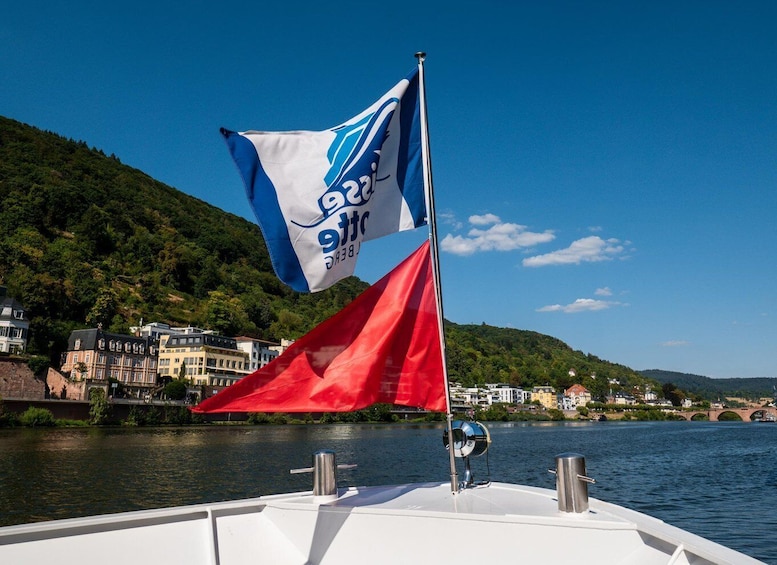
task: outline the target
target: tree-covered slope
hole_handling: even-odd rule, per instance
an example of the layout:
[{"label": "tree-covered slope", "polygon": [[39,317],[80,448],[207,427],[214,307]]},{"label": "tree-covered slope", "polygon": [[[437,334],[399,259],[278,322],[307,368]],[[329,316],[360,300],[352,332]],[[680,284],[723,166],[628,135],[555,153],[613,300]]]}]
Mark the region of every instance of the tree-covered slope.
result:
[{"label": "tree-covered slope", "polygon": [[[558,390],[567,388],[576,383],[582,383],[597,397],[605,396],[610,390],[621,390],[630,391],[634,385],[641,384],[648,380],[630,368],[605,361],[593,355],[574,350],[556,338],[530,331],[481,325],[459,325],[450,323],[446,325],[447,353],[450,380],[470,384],[492,382],[502,382],[527,387],[549,384]],[[570,375],[570,370],[574,370],[575,376]],[[610,383],[615,379],[619,383]]]},{"label": "tree-covered slope", "polygon": [[[56,365],[71,329],[98,325],[124,334],[141,320],[207,327],[229,335],[247,334],[267,339],[296,338],[343,307],[367,285],[352,277],[321,293],[303,295],[294,292],[278,281],[272,270],[266,248],[258,226],[157,181],[87,145],[0,116],[0,283],[27,308],[31,317],[31,352],[50,356]],[[580,377],[597,374],[585,384],[599,394],[607,393],[610,378],[618,378],[624,386],[639,378],[633,370],[578,352],[555,338],[529,331],[448,323],[446,329],[451,380],[467,384],[502,382],[525,386],[550,384],[562,389],[581,379],[570,378],[569,369],[575,369]]]},{"label": "tree-covered slope", "polygon": [[653,369],[639,372],[644,376],[662,383],[671,383],[679,388],[697,395],[711,401],[733,397],[753,399],[772,397],[775,391],[774,387],[777,386],[777,379],[773,378],[712,378],[699,375]]},{"label": "tree-covered slope", "polygon": [[320,294],[303,296],[291,291],[276,279],[258,226],[183,193],[78,142],[0,117],[0,283],[29,310],[32,318],[31,351],[43,354],[60,351],[71,328],[100,324],[115,331],[127,332],[128,326],[143,320],[210,327],[231,335],[246,333],[266,338],[296,337],[350,301],[366,285],[354,278]]}]

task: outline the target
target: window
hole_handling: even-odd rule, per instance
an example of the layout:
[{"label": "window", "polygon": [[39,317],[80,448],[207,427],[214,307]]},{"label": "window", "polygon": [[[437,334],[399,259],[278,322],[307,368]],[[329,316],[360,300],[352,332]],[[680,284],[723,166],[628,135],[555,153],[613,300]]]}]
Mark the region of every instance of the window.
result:
[{"label": "window", "polygon": [[80,350],[81,346],[81,339],[77,339],[75,340],[74,349],[76,350]]},{"label": "window", "polygon": [[102,338],[98,341],[98,348],[101,349],[105,349],[105,340],[106,339]]}]

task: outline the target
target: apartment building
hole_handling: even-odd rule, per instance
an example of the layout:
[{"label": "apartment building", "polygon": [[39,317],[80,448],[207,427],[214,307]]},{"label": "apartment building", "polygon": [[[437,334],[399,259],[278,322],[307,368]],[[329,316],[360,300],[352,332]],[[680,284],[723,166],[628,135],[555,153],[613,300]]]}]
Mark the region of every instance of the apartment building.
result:
[{"label": "apartment building", "polygon": [[235,337],[238,349],[242,351],[248,355],[248,371],[253,372],[269,363],[280,355],[279,344],[244,336]]},{"label": "apartment building", "polygon": [[162,335],[160,339],[159,352],[159,371],[160,377],[178,378],[183,376],[196,386],[208,385],[216,390],[229,386],[250,372],[249,354],[237,348],[237,339],[204,333],[197,333]]}]

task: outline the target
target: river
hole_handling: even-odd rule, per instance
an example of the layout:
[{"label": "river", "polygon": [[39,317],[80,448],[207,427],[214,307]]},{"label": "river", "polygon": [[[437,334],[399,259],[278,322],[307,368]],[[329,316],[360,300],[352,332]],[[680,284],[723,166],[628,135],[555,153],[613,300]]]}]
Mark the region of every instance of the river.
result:
[{"label": "river", "polygon": [[[0,525],[257,496],[266,494],[311,489],[311,475],[289,475],[289,469],[309,466],[312,453],[319,449],[334,449],[339,463],[357,463],[357,469],[340,472],[340,486],[389,484],[448,479],[448,459],[441,442],[442,424],[356,425],[222,426],[170,428],[62,429],[0,430]],[[487,455],[472,460],[474,478],[508,482],[554,488],[554,478],[548,472],[557,454],[571,451],[585,454],[588,474],[596,479],[589,492],[591,496],[641,511],[770,563],[777,565],[777,423],[635,422],[567,423],[490,423],[493,444]]]}]

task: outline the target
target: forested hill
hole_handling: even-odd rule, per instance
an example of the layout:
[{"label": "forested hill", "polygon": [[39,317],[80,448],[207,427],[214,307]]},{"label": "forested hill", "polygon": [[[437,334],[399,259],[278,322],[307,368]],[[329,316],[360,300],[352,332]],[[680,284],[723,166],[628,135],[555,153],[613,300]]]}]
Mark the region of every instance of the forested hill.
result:
[{"label": "forested hill", "polygon": [[39,353],[62,350],[71,329],[102,324],[104,328],[123,333],[141,320],[213,328],[227,335],[248,334],[263,338],[296,337],[349,302],[366,284],[354,278],[346,281],[321,294],[298,295],[279,282],[273,273],[259,226],[171,188],[81,142],[75,142],[0,116],[0,283],[29,310],[32,318],[32,351]]},{"label": "forested hill", "polygon": [[[367,284],[352,277],[321,293],[303,295],[293,292],[275,278],[260,230],[254,223],[223,211],[157,181],[80,141],[73,141],[0,116],[0,283],[27,308],[31,317],[31,353],[49,355],[56,364],[71,329],[97,326],[124,334],[141,320],[212,328],[226,335],[251,335],[265,339],[296,338],[349,303]],[[643,379],[633,370],[575,351],[559,340],[533,332],[490,327],[446,325],[451,379],[467,384],[499,381],[530,386],[535,384],[570,385],[569,368],[574,368],[579,375],[598,375],[585,385],[606,388],[608,377],[621,379],[623,383]]]},{"label": "forested hill", "polygon": [[775,392],[774,388],[777,384],[777,379],[773,378],[712,378],[698,375],[659,370],[654,370],[639,371],[644,376],[663,384],[670,383],[683,390],[691,392],[708,400],[713,401],[730,397],[754,399],[772,397]]}]

